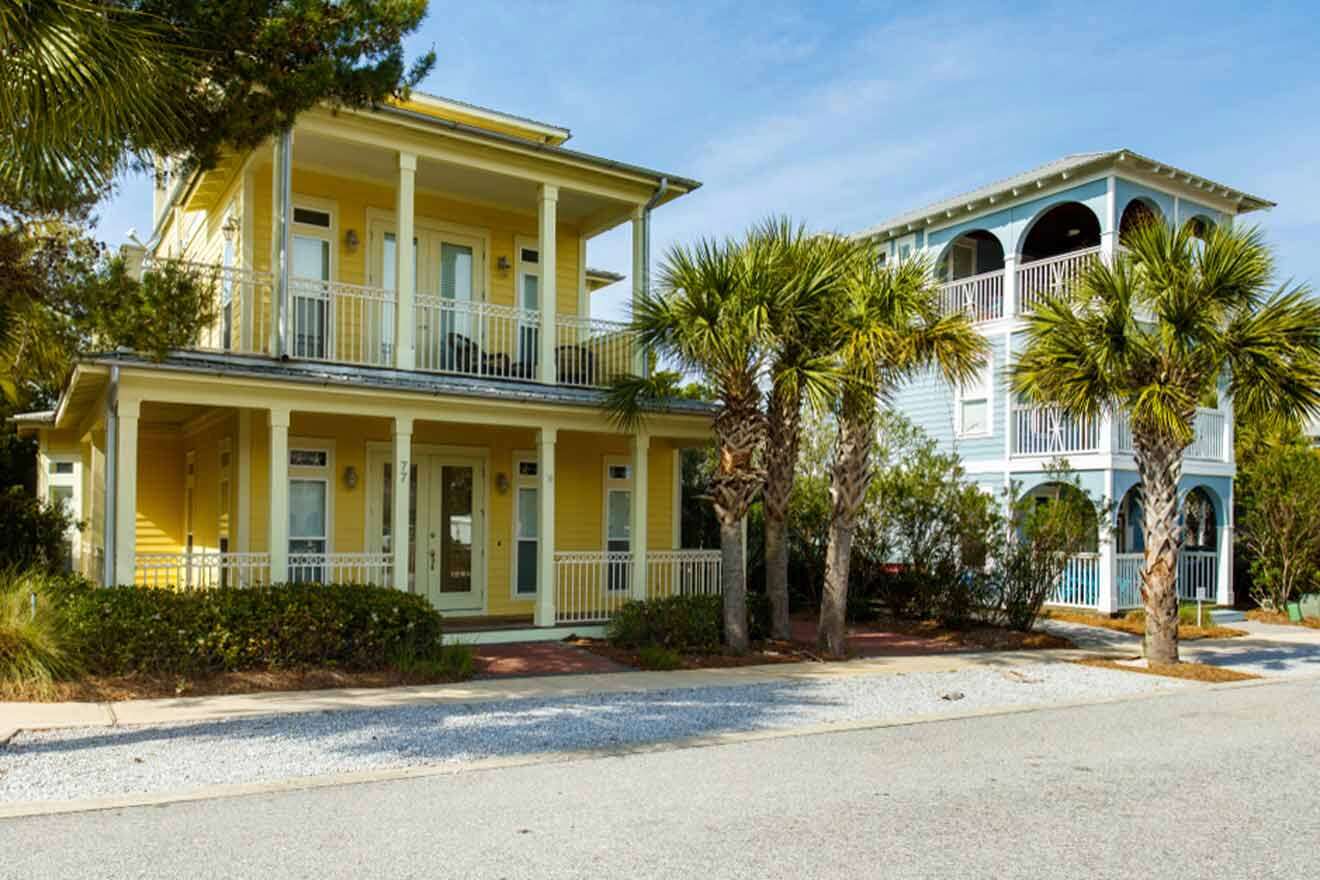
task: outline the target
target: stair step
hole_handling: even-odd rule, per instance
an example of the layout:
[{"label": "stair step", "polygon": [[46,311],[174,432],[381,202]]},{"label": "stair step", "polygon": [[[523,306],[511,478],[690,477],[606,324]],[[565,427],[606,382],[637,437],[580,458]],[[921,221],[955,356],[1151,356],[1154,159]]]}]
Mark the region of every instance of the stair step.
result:
[{"label": "stair step", "polygon": [[1220,624],[1236,622],[1242,622],[1247,619],[1244,612],[1234,609],[1216,609],[1210,612],[1211,620],[1216,624]]}]

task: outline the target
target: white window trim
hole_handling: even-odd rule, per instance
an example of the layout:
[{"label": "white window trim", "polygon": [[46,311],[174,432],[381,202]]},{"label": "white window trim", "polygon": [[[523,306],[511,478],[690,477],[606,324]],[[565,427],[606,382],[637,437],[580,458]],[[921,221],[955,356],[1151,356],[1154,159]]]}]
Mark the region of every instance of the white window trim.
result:
[{"label": "white window trim", "polygon": [[[70,488],[69,512],[74,523],[83,522],[83,506],[82,477],[83,464],[81,455],[74,453],[59,453],[55,454],[43,454],[39,458],[41,496],[47,503],[51,502],[51,488]],[[73,570],[78,571],[80,566],[82,533],[77,527],[71,527],[67,534],[70,541]],[[51,474],[51,466],[58,463],[71,463],[73,472],[67,474]]]},{"label": "white window trim", "polygon": [[[608,507],[609,495],[612,490],[623,490],[631,493],[634,487],[633,483],[632,462],[630,458],[625,456],[605,456],[602,468],[602,519],[601,546],[602,552],[608,552],[609,536]],[[620,465],[627,466],[629,476],[625,479],[611,478],[609,472],[611,467]],[[631,502],[628,530],[630,553],[632,548],[632,538],[633,532],[631,520]]]},{"label": "white window trim", "polygon": [[[290,457],[295,450],[322,451],[326,453],[326,466],[301,466],[287,465],[288,480],[320,480],[326,482],[326,547],[324,553],[328,558],[334,551],[335,515],[335,499],[337,484],[337,474],[335,464],[335,443],[333,439],[298,437],[289,437],[287,446]],[[288,539],[291,543],[295,538],[290,534]]]},{"label": "white window trim", "polygon": [[[536,452],[531,450],[515,450],[512,454],[512,484],[510,490],[513,496],[511,506],[512,510],[510,568],[511,576],[509,586],[509,595],[512,600],[531,601],[539,594],[540,588],[538,566],[537,590],[531,593],[519,593],[518,588],[518,551],[521,538],[519,533],[520,527],[519,490],[525,488],[540,490],[539,475],[539,460]],[[520,474],[520,465],[524,461],[538,464],[538,475],[528,476]],[[540,523],[538,519],[538,534],[536,540],[539,552],[541,537]]]},{"label": "white window trim", "polygon": [[[960,439],[975,439],[992,437],[994,433],[995,366],[993,352],[992,352],[979,378],[981,385],[969,388],[963,385],[954,385],[954,421],[955,435]],[[982,399],[986,400],[986,429],[979,431],[964,431],[962,423],[963,402],[969,400],[973,401]],[[984,395],[969,393],[974,391],[984,391]]]},{"label": "white window trim", "polygon": [[290,216],[292,219],[292,211],[300,208],[328,213],[330,217],[330,228],[291,222],[291,235],[299,235],[318,238],[329,242],[330,263],[328,283],[333,284],[339,277],[339,226],[338,205],[336,201],[298,194],[294,194]]}]

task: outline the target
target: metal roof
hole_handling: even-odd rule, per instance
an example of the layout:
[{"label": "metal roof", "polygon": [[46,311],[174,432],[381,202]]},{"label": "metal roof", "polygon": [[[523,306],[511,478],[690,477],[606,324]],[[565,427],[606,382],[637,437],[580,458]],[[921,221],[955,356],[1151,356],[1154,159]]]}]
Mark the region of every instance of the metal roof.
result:
[{"label": "metal roof", "polygon": [[1236,202],[1239,213],[1274,207],[1275,203],[1149,158],[1127,149],[1071,154],[968,192],[939,201],[923,208],[902,213],[856,233],[856,238],[888,238],[917,228],[952,219],[955,212],[966,213],[1020,196],[1030,188],[1040,188],[1047,182],[1066,179],[1113,165],[1126,166],[1147,176],[1164,176],[1179,185],[1218,199]]}]

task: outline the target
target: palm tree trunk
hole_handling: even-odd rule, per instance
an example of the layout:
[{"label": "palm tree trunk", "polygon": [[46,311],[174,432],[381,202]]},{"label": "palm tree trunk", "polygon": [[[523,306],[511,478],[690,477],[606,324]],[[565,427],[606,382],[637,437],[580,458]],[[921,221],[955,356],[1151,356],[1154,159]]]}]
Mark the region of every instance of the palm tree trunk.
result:
[{"label": "palm tree trunk", "polygon": [[832,508],[826,562],[826,571],[818,633],[818,648],[829,657],[839,658],[847,656],[846,613],[850,571],[850,554],[857,516],[864,501],[871,478],[870,455],[874,434],[873,411],[867,406],[864,415],[841,415],[831,481]]},{"label": "palm tree trunk", "polygon": [[771,395],[767,421],[766,480],[763,498],[766,569],[766,588],[771,608],[771,637],[782,640],[791,640],[791,630],[788,581],[787,517],[799,447],[801,402],[800,396],[778,391]]},{"label": "palm tree trunk", "polygon": [[750,645],[747,609],[745,561],[741,521],[726,522],[722,517],[720,523],[721,555],[722,564],[721,579],[725,644],[734,653],[746,653]]},{"label": "palm tree trunk", "polygon": [[1144,567],[1141,573],[1141,593],[1145,610],[1144,655],[1149,663],[1174,664],[1179,663],[1177,572],[1182,539],[1178,507],[1178,488],[1182,465],[1182,448],[1174,441],[1163,438],[1138,437],[1134,434],[1135,457],[1142,484],[1143,506],[1142,526],[1145,545]]}]

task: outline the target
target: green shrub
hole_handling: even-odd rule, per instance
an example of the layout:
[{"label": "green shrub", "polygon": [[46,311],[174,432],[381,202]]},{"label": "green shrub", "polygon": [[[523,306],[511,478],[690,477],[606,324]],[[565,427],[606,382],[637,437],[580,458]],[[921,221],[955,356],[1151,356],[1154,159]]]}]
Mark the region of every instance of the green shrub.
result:
[{"label": "green shrub", "polygon": [[643,645],[639,651],[639,663],[642,669],[664,671],[680,668],[682,664],[682,656],[671,649],[656,645]]},{"label": "green shrub", "polygon": [[66,551],[65,541],[69,530],[75,525],[63,506],[46,502],[29,494],[19,485],[0,492],[0,559],[0,568],[19,570],[37,569],[43,571],[55,571],[63,564]]},{"label": "green shrub", "polygon": [[183,675],[249,669],[318,666],[358,670],[380,669],[403,655],[422,660],[440,657],[441,617],[424,597],[383,588],[348,585],[288,585],[263,588],[184,592],[151,588],[70,588],[59,601],[88,670],[104,674],[154,673]]},{"label": "green shrub", "polygon": [[432,651],[430,656],[422,655],[407,651],[394,655],[388,664],[405,675],[412,675],[457,681],[466,680],[472,676],[475,666],[475,653],[471,645],[458,643],[443,644],[438,651]]},{"label": "green shrub", "polygon": [[681,652],[700,652],[717,650],[721,641],[723,608],[721,596],[674,596],[641,601],[628,601],[610,621],[607,630],[607,639],[612,643],[623,647],[636,648],[647,646],[658,646]]},{"label": "green shrub", "polygon": [[18,573],[10,570],[0,575],[0,693],[9,690],[44,689],[56,680],[69,677],[78,671],[79,665],[71,643],[65,619],[54,602],[49,583],[53,577],[35,572]]}]

